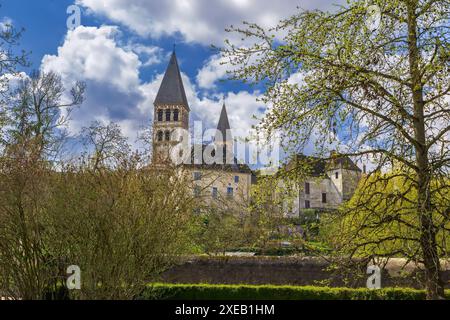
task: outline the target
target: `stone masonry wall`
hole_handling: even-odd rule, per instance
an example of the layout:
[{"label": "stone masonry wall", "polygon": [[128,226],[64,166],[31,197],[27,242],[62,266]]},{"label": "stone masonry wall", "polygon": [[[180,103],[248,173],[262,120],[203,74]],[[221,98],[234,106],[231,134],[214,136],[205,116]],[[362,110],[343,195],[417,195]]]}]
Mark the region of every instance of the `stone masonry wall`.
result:
[{"label": "stone masonry wall", "polygon": [[[199,283],[222,284],[251,284],[260,285],[264,284],[283,285],[313,285],[324,284],[324,281],[330,280],[329,286],[343,286],[344,282],[341,275],[327,271],[328,263],[322,259],[307,257],[300,258],[286,257],[221,257],[217,258],[207,257],[196,257],[188,259],[169,270],[162,275],[161,281],[172,283]],[[412,275],[404,278],[389,275],[398,271],[393,267],[389,271],[384,271],[382,277],[382,287],[397,286],[405,286],[418,288],[419,284]],[[354,283],[346,286],[362,287],[366,285],[367,276],[364,269],[360,271],[360,278],[354,276]],[[445,281],[449,289],[450,269],[442,273]]]}]

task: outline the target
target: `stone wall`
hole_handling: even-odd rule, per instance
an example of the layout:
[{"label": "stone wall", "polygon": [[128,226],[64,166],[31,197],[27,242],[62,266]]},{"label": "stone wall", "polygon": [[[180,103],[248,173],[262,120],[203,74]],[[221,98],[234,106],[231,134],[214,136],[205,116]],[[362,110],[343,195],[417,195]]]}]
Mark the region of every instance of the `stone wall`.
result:
[{"label": "stone wall", "polygon": [[[364,270],[360,270],[359,276],[355,273],[351,276],[352,283],[344,283],[342,274],[327,271],[328,263],[320,258],[305,257],[301,258],[285,257],[220,257],[216,258],[206,257],[197,257],[187,259],[162,275],[162,281],[172,283],[200,283],[223,284],[251,284],[260,285],[264,284],[283,285],[310,285],[327,284],[331,286],[343,286],[362,287],[366,285],[367,276]],[[390,270],[384,270],[382,278],[382,287],[397,286],[405,286],[418,288],[419,285],[415,275],[410,275],[404,278],[392,276],[400,271],[393,265]],[[443,275],[448,288],[450,279],[450,270],[446,270]]]},{"label": "stone wall", "polygon": [[[297,214],[298,217],[298,207],[301,211],[305,209],[305,200],[310,201],[310,209],[336,209],[342,202],[342,198],[333,182],[330,178],[311,178],[299,184],[301,188],[298,197],[298,204],[296,204]],[[310,189],[310,193],[308,194],[305,193],[305,182],[309,183]],[[325,204],[322,201],[322,193],[326,193],[327,200]]]}]

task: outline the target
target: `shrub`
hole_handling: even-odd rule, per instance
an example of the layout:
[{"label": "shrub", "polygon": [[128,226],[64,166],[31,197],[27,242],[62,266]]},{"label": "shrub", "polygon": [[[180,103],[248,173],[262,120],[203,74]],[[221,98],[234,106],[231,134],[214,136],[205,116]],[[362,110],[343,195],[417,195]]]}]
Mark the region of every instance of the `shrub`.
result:
[{"label": "shrub", "polygon": [[[425,291],[407,288],[388,288],[377,290],[373,290],[362,288],[357,289],[347,288],[338,288],[303,286],[284,286],[264,285],[260,286],[250,285],[222,285],[200,284],[169,284],[157,283],[155,284],[149,284],[139,298],[145,300],[163,299],[172,300],[423,300],[427,297]],[[446,292],[447,298],[450,298],[450,290]]]}]

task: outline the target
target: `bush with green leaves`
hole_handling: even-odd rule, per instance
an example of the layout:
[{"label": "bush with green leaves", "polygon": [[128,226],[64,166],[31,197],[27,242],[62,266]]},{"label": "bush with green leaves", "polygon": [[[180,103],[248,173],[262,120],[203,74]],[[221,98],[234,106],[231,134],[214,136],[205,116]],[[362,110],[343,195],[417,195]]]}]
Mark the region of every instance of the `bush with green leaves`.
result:
[{"label": "bush with green leaves", "polygon": [[[155,284],[149,284],[144,292],[140,295],[139,299],[149,300],[158,299],[181,300],[423,300],[427,297],[425,291],[406,288],[388,288],[377,290],[365,289],[335,288],[307,286],[302,287],[298,286],[280,286],[266,285],[262,286],[248,285],[221,285],[199,284],[168,284],[159,283]],[[446,298],[450,300],[450,291],[446,290]]]}]

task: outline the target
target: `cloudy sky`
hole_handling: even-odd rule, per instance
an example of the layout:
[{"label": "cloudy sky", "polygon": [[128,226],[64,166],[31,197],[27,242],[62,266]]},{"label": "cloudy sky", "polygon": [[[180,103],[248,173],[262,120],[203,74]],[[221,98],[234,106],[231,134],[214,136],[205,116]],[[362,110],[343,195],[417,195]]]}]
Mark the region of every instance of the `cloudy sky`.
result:
[{"label": "cloudy sky", "polygon": [[[255,122],[251,115],[262,116],[267,108],[256,100],[261,93],[258,88],[251,88],[241,83],[221,80],[226,79],[226,67],[220,64],[220,59],[211,49],[211,44],[220,46],[229,35],[223,30],[231,25],[238,25],[243,21],[256,22],[264,26],[272,26],[279,20],[292,14],[299,7],[305,9],[331,9],[339,0],[117,0],[42,0],[38,1],[20,0],[0,0],[0,21],[10,21],[18,28],[25,28],[20,47],[31,52],[30,59],[32,66],[23,71],[29,72],[33,69],[53,70],[61,74],[67,87],[77,79],[87,82],[87,94],[85,103],[73,114],[70,129],[73,134],[96,120],[106,122],[113,121],[118,122],[131,141],[136,139],[137,132],[151,123],[154,100],[171,52],[175,44],[191,109],[191,121],[202,120],[205,128],[214,128],[219,118],[222,96],[226,97],[231,127],[238,129],[249,129]],[[81,10],[81,25],[73,30],[67,29],[67,7],[77,5]]]}]

